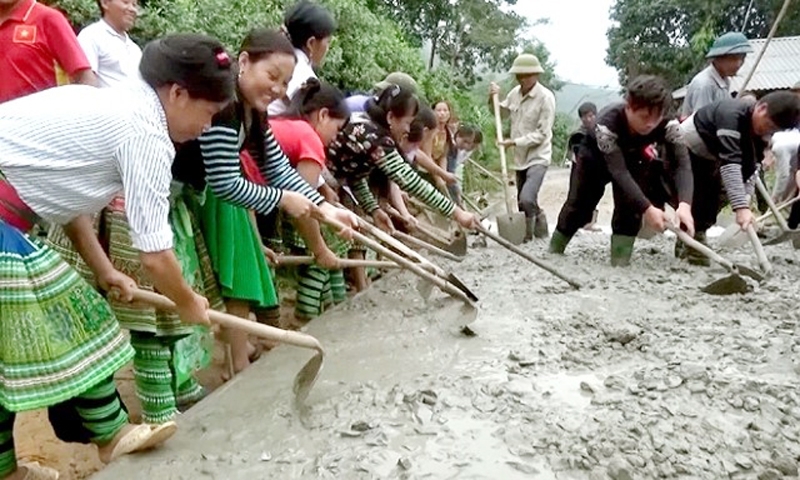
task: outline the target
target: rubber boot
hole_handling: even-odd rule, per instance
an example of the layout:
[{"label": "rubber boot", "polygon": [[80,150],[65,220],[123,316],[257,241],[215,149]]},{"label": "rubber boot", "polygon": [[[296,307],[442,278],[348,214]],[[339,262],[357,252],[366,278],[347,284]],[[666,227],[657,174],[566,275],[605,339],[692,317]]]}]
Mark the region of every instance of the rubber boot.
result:
[{"label": "rubber boot", "polygon": [[525,217],[526,225],[526,232],[522,243],[527,243],[533,240],[534,236],[536,217]]},{"label": "rubber boot", "polygon": [[559,254],[563,255],[568,244],[571,238],[566,236],[557,230],[555,230],[551,238],[549,248],[549,253]]},{"label": "rubber boot", "polygon": [[535,238],[540,239],[546,238],[549,234],[549,230],[546,216],[544,212],[540,212],[535,218],[535,224],[533,230],[533,234]]},{"label": "rubber boot", "polygon": [[800,238],[795,238],[792,240],[792,244],[795,250],[800,250]]},{"label": "rubber boot", "polygon": [[[711,265],[710,259],[698,251],[689,247],[685,247],[685,258],[689,264],[707,267]],[[706,232],[695,232],[694,239],[706,246],[707,244]]]},{"label": "rubber boot", "polygon": [[633,250],[633,246],[636,238],[635,236],[628,236],[613,234],[611,237],[611,265],[615,267],[625,267],[629,265]]}]

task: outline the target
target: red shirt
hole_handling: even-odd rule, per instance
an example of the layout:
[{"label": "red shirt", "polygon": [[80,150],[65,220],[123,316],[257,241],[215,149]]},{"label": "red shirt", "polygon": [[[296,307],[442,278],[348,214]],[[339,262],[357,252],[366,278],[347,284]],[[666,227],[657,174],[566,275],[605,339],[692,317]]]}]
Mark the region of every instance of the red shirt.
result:
[{"label": "red shirt", "polygon": [[325,149],[321,139],[314,128],[307,122],[303,120],[277,118],[273,119],[269,119],[269,123],[276,140],[288,158],[292,166],[296,168],[300,161],[314,161],[324,168],[326,160]]},{"label": "red shirt", "polygon": [[38,3],[34,0],[22,0],[8,18],[0,26],[0,71],[2,75],[0,82],[0,103],[58,85],[58,74],[60,69],[70,77],[83,70],[89,69],[90,65],[78,42],[75,34],[64,15],[55,9]]}]

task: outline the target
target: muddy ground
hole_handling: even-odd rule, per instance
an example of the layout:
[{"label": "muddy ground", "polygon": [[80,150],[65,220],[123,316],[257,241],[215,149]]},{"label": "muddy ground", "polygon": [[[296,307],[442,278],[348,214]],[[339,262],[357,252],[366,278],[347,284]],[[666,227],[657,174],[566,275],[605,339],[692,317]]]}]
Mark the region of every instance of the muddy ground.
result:
[{"label": "muddy ground", "polygon": [[[800,447],[800,402],[794,350],[800,349],[798,334],[798,255],[788,244],[766,248],[775,266],[775,276],[746,295],[715,297],[701,293],[697,288],[723,275],[723,270],[688,266],[672,258],[673,240],[664,237],[638,242],[631,269],[608,267],[608,237],[602,233],[580,233],[564,257],[548,257],[544,240],[524,247],[586,283],[580,291],[493,245],[472,249],[464,263],[442,262],[480,296],[480,314],[472,327],[478,336],[468,337],[459,332],[458,309],[437,292],[428,304],[418,296],[414,279],[407,274],[393,276],[307,327],[327,348],[326,366],[302,413],[291,402],[291,381],[310,353],[296,349],[278,348],[180,418],[180,433],[161,451],[121,460],[93,477],[99,480],[126,478],[192,479],[329,478],[587,479],[668,478],[777,478],[796,476]],[[565,194],[567,174],[551,171],[542,195],[552,223]],[[757,265],[747,247],[730,254],[740,262]],[[610,210],[607,198],[601,209],[600,224],[608,224]],[[86,474],[73,468],[68,479]]]}]

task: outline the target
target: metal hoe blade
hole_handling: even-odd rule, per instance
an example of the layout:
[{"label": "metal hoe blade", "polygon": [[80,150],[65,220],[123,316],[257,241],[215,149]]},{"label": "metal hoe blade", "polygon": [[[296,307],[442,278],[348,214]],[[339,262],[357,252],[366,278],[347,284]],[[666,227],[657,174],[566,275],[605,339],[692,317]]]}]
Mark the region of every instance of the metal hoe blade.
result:
[{"label": "metal hoe blade", "polygon": [[295,403],[298,405],[304,403],[317,380],[322,369],[324,356],[320,350],[302,368],[295,377],[293,388],[295,396]]},{"label": "metal hoe blade", "polygon": [[715,281],[700,289],[704,292],[713,295],[723,295],[740,294],[749,292],[751,289],[750,285],[739,275],[735,274],[733,274]]}]

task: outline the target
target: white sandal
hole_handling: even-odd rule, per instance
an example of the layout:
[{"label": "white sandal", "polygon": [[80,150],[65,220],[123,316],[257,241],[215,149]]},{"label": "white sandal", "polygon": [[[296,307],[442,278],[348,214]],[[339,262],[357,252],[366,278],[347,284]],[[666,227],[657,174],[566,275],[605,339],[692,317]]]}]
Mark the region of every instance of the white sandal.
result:
[{"label": "white sandal", "polygon": [[52,468],[44,466],[35,461],[30,463],[21,463],[18,468],[26,468],[26,473],[23,480],[58,480],[60,476],[59,472]]}]

